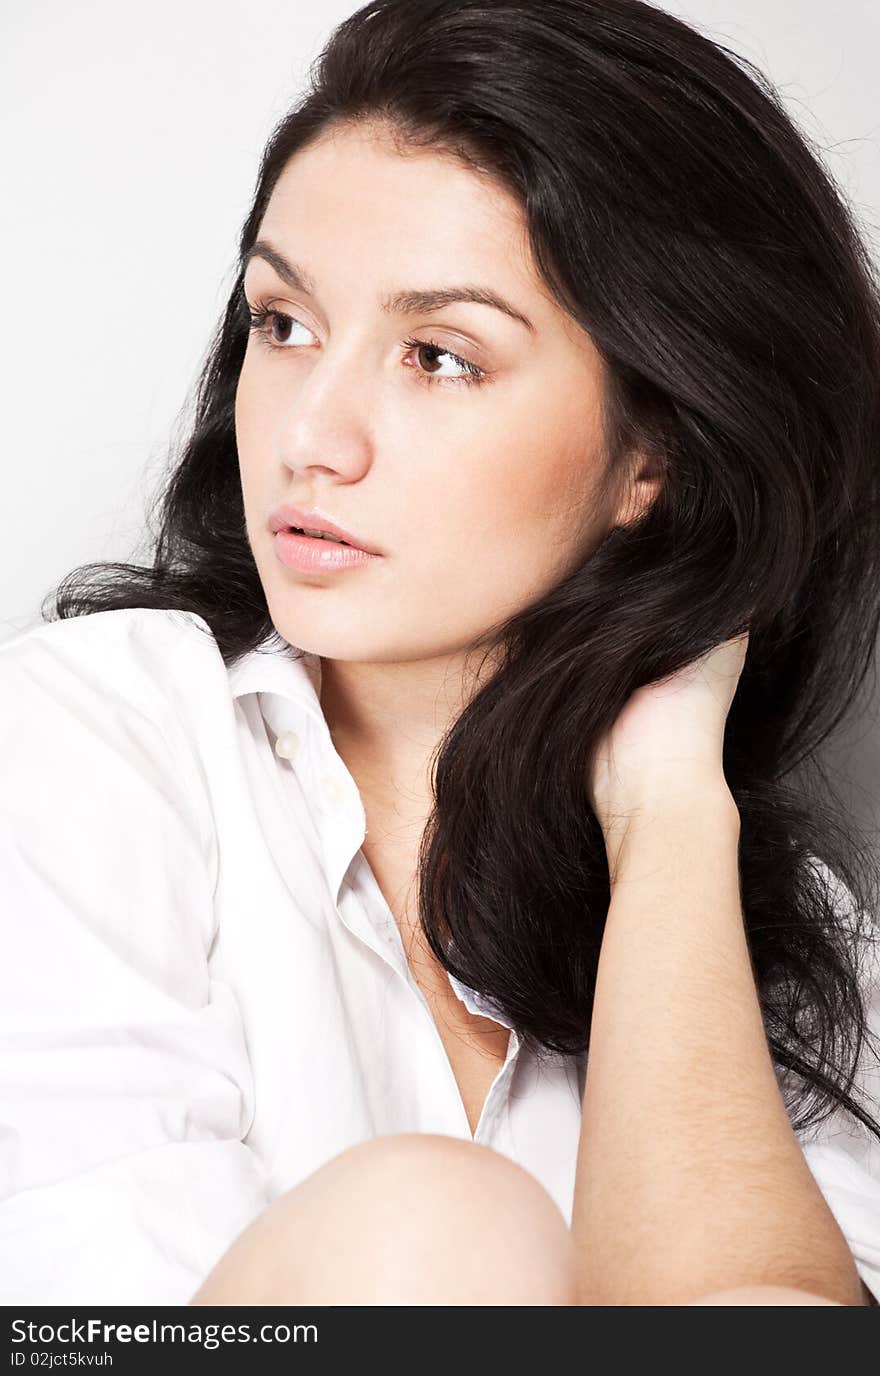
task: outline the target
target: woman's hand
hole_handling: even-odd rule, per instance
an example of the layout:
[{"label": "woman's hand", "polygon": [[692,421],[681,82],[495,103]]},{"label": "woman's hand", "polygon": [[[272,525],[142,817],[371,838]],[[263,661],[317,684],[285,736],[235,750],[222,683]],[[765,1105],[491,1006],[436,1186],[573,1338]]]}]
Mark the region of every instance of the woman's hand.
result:
[{"label": "woman's hand", "polygon": [[641,687],[630,698],[594,754],[590,769],[589,797],[605,836],[610,861],[616,861],[621,844],[635,816],[694,799],[703,789],[726,788],[722,763],[725,726],[746,657],[748,632],[719,645],[668,678]]}]

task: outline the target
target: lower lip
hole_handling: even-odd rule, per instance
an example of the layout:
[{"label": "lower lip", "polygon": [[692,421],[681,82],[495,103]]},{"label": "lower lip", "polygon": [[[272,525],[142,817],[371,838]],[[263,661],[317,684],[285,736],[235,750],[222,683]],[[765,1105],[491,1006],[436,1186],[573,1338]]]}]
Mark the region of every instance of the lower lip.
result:
[{"label": "lower lip", "polygon": [[287,567],[309,573],[329,573],[363,565],[378,557],[361,549],[287,531],[279,531],[274,535],[275,551],[279,561]]}]

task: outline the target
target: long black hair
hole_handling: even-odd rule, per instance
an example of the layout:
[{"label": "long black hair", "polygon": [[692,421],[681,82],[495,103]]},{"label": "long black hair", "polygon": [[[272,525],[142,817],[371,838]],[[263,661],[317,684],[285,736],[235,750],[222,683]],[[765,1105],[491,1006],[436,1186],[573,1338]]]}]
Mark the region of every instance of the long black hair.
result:
[{"label": "long black hair", "polygon": [[[400,147],[452,152],[464,165],[495,177],[522,205],[534,261],[550,292],[593,339],[608,370],[604,417],[608,482],[618,482],[635,452],[652,454],[664,477],[658,498],[635,522],[614,529],[570,576],[495,630],[504,655],[442,740],[433,760],[435,800],[419,853],[419,918],[432,951],[447,970],[497,1003],[536,1055],[586,1052],[600,946],[610,893],[603,837],[586,795],[586,761],[635,688],[676,670],[749,625],[749,651],[724,738],[724,774],[739,810],[741,901],[770,1051],[795,1129],[842,1105],[880,1138],[880,1127],[853,1093],[856,1068],[872,1039],[860,986],[880,885],[875,851],[835,791],[818,749],[853,709],[873,661],[880,622],[880,286],[847,201],[761,71],[658,7],[627,0],[374,0],[341,22],[312,66],[307,91],[273,131],[262,158],[252,205],[239,237],[243,265],[280,172],[311,139],[353,122],[390,132]],[[88,564],[66,575],[44,620],[133,606],[181,609],[203,616],[227,665],[276,634],[246,534],[234,430],[234,395],[251,325],[240,270],[195,387],[192,423],[149,517],[151,564]]]}]

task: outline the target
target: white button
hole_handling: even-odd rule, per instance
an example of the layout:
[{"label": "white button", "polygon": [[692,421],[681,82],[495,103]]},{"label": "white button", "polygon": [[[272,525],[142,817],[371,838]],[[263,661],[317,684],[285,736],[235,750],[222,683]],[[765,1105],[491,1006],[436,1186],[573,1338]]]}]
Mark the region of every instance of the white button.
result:
[{"label": "white button", "polygon": [[300,743],[299,736],[293,732],[286,732],[277,738],[275,745],[275,751],[278,756],[282,758],[291,759],[296,753]]}]

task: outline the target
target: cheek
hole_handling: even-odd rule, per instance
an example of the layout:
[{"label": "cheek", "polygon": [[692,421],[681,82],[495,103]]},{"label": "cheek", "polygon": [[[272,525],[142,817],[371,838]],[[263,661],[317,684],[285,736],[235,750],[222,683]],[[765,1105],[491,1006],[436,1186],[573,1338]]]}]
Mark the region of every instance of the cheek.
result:
[{"label": "cheek", "polygon": [[476,547],[482,540],[484,554],[491,550],[491,558],[483,562],[484,577],[502,599],[525,605],[544,593],[584,560],[594,543],[599,521],[594,499],[599,470],[598,439],[587,426],[557,417],[553,424],[540,423],[550,410],[546,404],[525,423],[509,431],[508,442],[479,470],[470,496],[475,510],[486,513],[485,520],[470,525]]},{"label": "cheek", "polygon": [[237,384],[234,406],[234,425],[239,464],[243,480],[253,471],[265,449],[266,418],[269,412],[259,395],[259,390],[245,363]]},{"label": "cheek", "polygon": [[505,436],[469,472],[470,497],[475,511],[484,513],[483,530],[514,538],[518,543],[537,546],[539,553],[546,548],[548,563],[553,561],[552,548],[576,539],[591,519],[592,500],[599,471],[595,437],[580,427],[575,431],[558,420],[550,425],[543,421],[544,407],[521,424],[507,427]]},{"label": "cheek", "polygon": [[234,417],[235,429],[237,437],[248,433],[252,416],[255,410],[253,394],[255,389],[246,358],[237,381],[234,406]]}]

